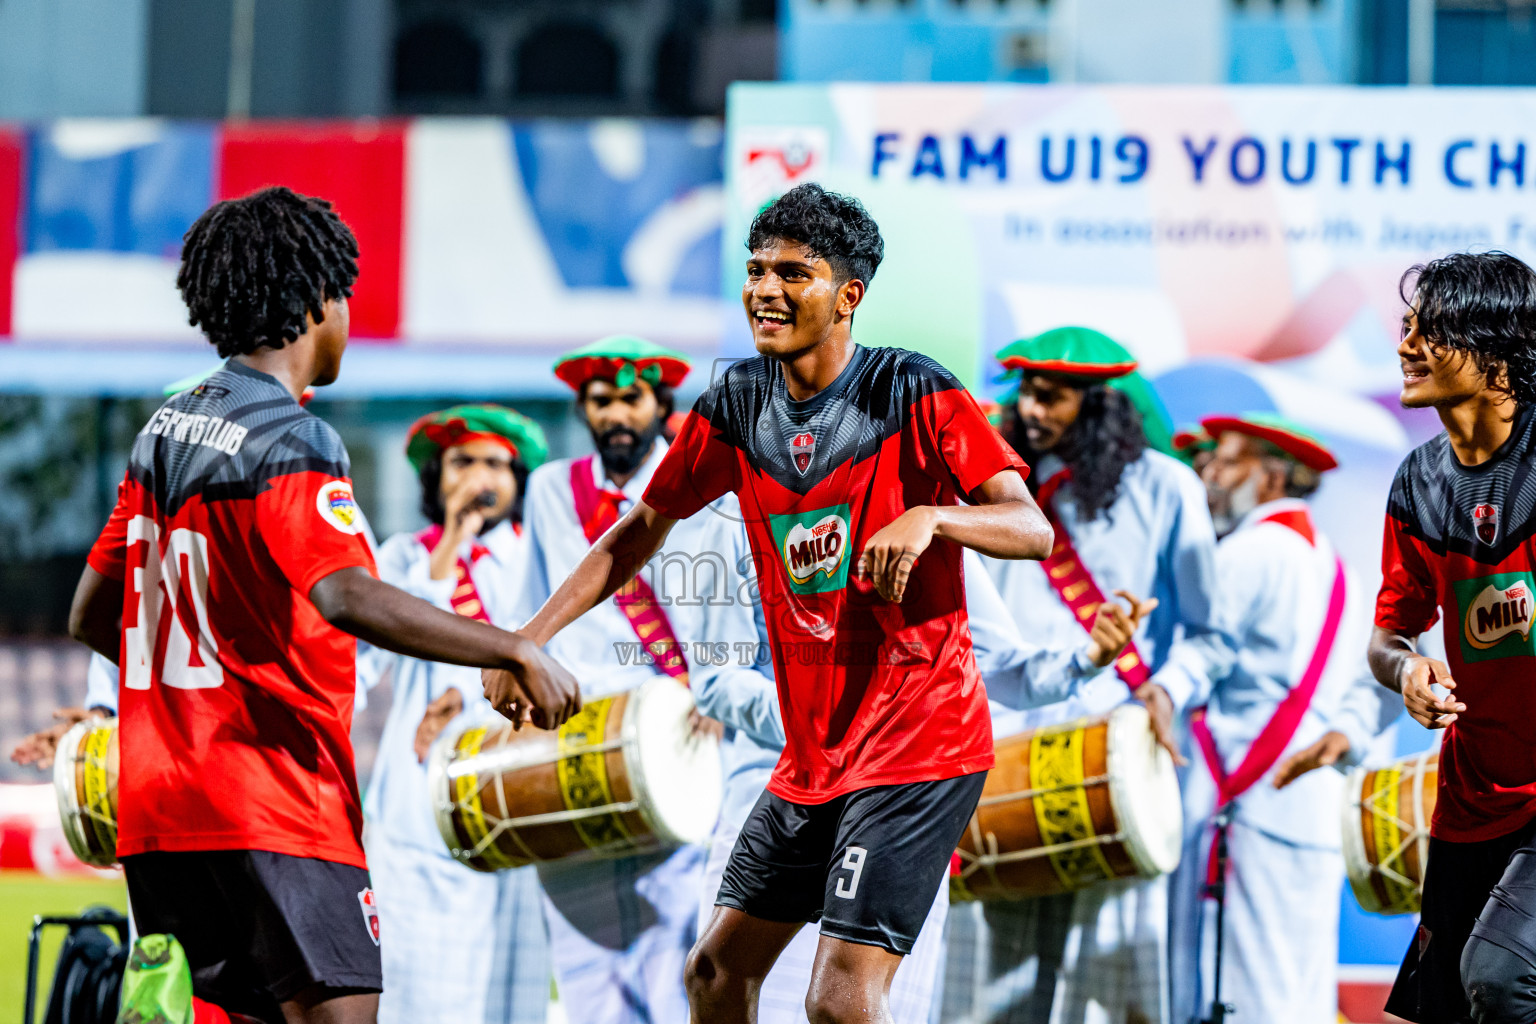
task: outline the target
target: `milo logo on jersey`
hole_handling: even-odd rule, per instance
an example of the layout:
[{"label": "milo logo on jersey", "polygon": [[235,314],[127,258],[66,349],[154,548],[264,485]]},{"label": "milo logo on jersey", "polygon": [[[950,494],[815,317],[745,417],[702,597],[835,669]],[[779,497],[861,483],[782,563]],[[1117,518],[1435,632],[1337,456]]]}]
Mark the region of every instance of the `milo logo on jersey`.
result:
[{"label": "milo logo on jersey", "polygon": [[1529,573],[1516,572],[1497,574],[1456,582],[1454,589],[1461,616],[1460,642],[1463,660],[1468,662],[1515,656],[1536,655],[1536,646],[1532,642],[1532,627],[1536,617],[1536,596]]},{"label": "milo logo on jersey", "polygon": [[846,503],[836,506],[800,513],[770,516],[776,544],[794,592],[806,594],[840,590],[846,586],[849,566],[849,549],[851,545],[850,508]]}]

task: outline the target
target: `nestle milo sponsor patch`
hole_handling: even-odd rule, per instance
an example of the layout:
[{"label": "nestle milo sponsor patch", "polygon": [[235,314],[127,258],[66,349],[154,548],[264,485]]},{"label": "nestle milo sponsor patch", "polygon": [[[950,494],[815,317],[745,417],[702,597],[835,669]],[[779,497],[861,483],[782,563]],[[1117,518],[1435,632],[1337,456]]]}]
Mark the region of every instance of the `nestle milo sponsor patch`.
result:
[{"label": "nestle milo sponsor patch", "polygon": [[793,592],[806,594],[840,590],[846,586],[851,548],[850,506],[846,504],[804,512],[770,517],[775,543]]},{"label": "nestle milo sponsor patch", "polygon": [[1460,618],[1459,638],[1463,660],[1467,662],[1536,654],[1536,645],[1532,641],[1532,627],[1536,614],[1536,593],[1529,573],[1517,572],[1490,575],[1456,582],[1453,586]]}]

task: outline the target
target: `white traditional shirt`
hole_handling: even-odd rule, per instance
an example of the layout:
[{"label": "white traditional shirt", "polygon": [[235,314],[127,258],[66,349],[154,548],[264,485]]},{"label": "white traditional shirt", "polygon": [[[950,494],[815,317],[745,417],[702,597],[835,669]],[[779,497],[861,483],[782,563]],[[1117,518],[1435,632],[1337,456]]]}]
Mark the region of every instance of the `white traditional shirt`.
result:
[{"label": "white traditional shirt", "polygon": [[[429,703],[453,687],[462,691],[467,713],[479,716],[484,701],[480,670],[397,655],[359,642],[358,658],[359,684],[370,689],[391,671],[391,704],[364,801],[365,816],[371,828],[384,830],[393,841],[447,854],[446,847],[435,822],[426,785],[426,766],[417,761],[414,751],[414,736]],[[485,552],[470,565],[470,576],[491,623],[504,628],[515,628],[514,612],[526,571],[527,542],[510,523],[502,523],[476,539]],[[377,553],[378,577],[444,610],[453,611],[451,598],[457,583],[453,575],[438,581],[430,576],[430,552],[414,533],[401,533],[390,538]],[[466,540],[458,555],[468,560],[476,544]]]},{"label": "white traditional shirt", "polygon": [[[1221,599],[1220,625],[1236,641],[1236,662],[1231,672],[1213,685],[1205,720],[1227,772],[1235,771],[1284,698],[1301,680],[1319,642],[1336,573],[1337,553],[1328,538],[1314,528],[1306,502],[1284,498],[1255,508],[1219,543],[1216,562]],[[1375,683],[1366,661],[1375,597],[1347,568],[1345,608],[1325,669],[1302,722],[1277,762],[1313,743],[1332,728],[1345,733],[1351,741],[1351,762],[1361,758],[1375,736],[1395,719],[1402,706],[1398,695]],[[1313,771],[1279,791],[1272,786],[1273,764],[1261,779],[1236,799],[1236,821],[1293,844],[1339,849],[1343,781],[1339,771]],[[1197,827],[1213,810],[1214,796],[1202,757],[1194,755],[1201,783],[1187,786],[1187,828]]]},{"label": "white traditional shirt", "polygon": [[[1180,710],[1198,702],[1209,691],[1210,679],[1226,674],[1233,656],[1230,640],[1220,632],[1217,622],[1215,542],[1204,485],[1188,466],[1149,448],[1124,469],[1115,501],[1092,521],[1082,521],[1069,487],[1056,492],[1056,518],[1101,592],[1111,600],[1116,589],[1126,589],[1143,600],[1157,597],[1159,605],[1143,622],[1134,640],[1156,681],[1164,686]],[[1052,588],[1040,561],[983,559],[1019,629],[1033,642],[1053,648],[1082,644],[1086,631]],[[1129,698],[1129,689],[1115,672],[1105,672],[1083,687],[1079,697],[1041,711],[993,716],[998,736],[1087,714],[1102,714]],[[1045,481],[1063,468],[1060,458],[1047,454],[1033,470]]]}]

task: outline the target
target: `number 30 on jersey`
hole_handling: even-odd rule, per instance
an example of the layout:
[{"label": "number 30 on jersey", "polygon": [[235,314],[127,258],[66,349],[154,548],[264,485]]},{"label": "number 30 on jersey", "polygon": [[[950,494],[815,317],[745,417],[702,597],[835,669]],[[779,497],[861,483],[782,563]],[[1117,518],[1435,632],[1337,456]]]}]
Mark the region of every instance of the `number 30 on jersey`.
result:
[{"label": "number 30 on jersey", "polygon": [[127,524],[128,566],[132,588],[124,607],[124,641],[123,686],[132,689],[148,689],[154,677],[172,688],[193,689],[220,687],[224,681],[215,638],[209,626],[207,612],[209,581],[206,536],[187,528],[172,529],[162,555],[159,525],[147,516],[136,516]]}]

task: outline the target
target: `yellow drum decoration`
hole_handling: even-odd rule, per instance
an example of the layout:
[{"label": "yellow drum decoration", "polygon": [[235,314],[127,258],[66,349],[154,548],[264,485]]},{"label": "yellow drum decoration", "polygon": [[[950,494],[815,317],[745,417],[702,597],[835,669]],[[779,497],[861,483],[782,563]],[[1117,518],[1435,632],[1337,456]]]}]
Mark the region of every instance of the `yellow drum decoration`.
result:
[{"label": "yellow drum decoration", "polygon": [[1343,825],[1344,858],[1351,887],[1360,905],[1368,912],[1391,916],[1419,912],[1424,871],[1428,856],[1429,828],[1435,804],[1438,778],[1438,750],[1415,755],[1376,769],[1359,768],[1349,774]]},{"label": "yellow drum decoration", "polygon": [[688,720],[694,704],[688,690],[670,677],[659,677],[634,690],[586,703],[579,713],[553,733],[526,725],[517,731],[507,722],[466,726],[440,736],[430,753],[428,784],[439,829],[451,854],[463,864],[485,872],[562,859],[620,857],[706,840],[718,816],[723,784],[716,739],[692,733]]},{"label": "yellow drum decoration", "polygon": [[1129,703],[1102,717],[1082,719],[1004,738],[996,744],[996,762],[959,849],[951,881],[951,900],[1021,899],[1073,891],[1115,878],[1158,876],[1172,871],[1181,859],[1182,812],[1176,775],[1170,756],[1155,743],[1145,707]]},{"label": "yellow drum decoration", "polygon": [[74,724],[60,740],[55,755],[53,777],[63,830],[70,848],[83,863],[98,867],[109,867],[116,863],[118,779],[120,762],[117,718],[95,717]]}]

